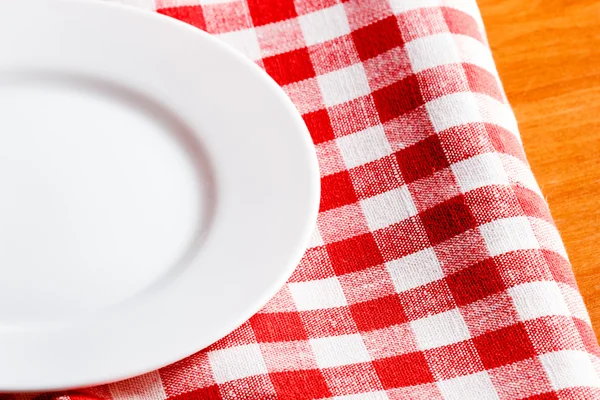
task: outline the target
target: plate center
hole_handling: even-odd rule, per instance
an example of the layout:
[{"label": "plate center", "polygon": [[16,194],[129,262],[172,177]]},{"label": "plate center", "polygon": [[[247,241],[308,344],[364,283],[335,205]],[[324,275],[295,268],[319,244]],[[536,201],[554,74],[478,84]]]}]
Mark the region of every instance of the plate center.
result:
[{"label": "plate center", "polygon": [[103,82],[69,77],[0,75],[0,322],[18,324],[68,319],[115,305],[143,291],[171,272],[193,248],[199,237],[206,215],[206,184],[193,140],[184,127],[164,110],[141,97]]}]

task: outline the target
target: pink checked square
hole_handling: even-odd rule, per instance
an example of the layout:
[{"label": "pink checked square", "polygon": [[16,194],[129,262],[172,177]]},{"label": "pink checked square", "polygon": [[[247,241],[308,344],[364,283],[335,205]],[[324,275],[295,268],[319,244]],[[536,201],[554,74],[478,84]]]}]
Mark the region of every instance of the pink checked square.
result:
[{"label": "pink checked square", "polygon": [[490,257],[485,242],[477,229],[472,229],[447,240],[435,246],[436,255],[441,264],[443,270],[446,275],[452,274],[472,265],[483,261]]},{"label": "pink checked square", "polygon": [[464,12],[451,7],[442,7],[440,9],[450,32],[454,34],[458,34],[472,37],[483,43],[485,41],[482,35],[481,30],[475,19],[470,15]]},{"label": "pink checked square", "polygon": [[316,11],[339,4],[339,0],[295,0],[295,5],[297,13],[301,15]]},{"label": "pink checked square", "polygon": [[353,304],[373,300],[396,293],[387,270],[384,265],[378,265],[373,267],[360,271],[339,276],[338,279],[341,285],[348,303]]},{"label": "pink checked square", "polygon": [[403,36],[407,42],[415,39],[440,33],[445,33],[449,32],[449,29],[443,14],[440,8],[433,7],[429,8],[421,8],[409,10],[398,15],[398,23]]},{"label": "pink checked square", "polygon": [[487,153],[494,152],[493,143],[487,139],[486,129],[484,124],[478,122],[474,123],[469,123],[468,125],[452,127],[440,132],[438,135],[440,142],[450,163],[456,163],[474,156]]},{"label": "pink checked square", "polygon": [[316,78],[312,78],[286,85],[283,89],[293,102],[300,113],[304,114],[326,108],[325,107],[324,101],[320,93],[320,89]]},{"label": "pink checked square", "polygon": [[352,39],[350,35],[344,35],[322,43],[318,43],[308,47],[310,56],[317,74],[322,75],[337,70],[345,68],[351,65],[359,63],[360,59]]},{"label": "pink checked square", "polygon": [[290,312],[297,311],[296,307],[287,285],[283,286],[272,299],[262,308],[260,312],[268,313],[283,312]]},{"label": "pink checked square", "polygon": [[469,87],[466,74],[461,64],[443,64],[445,65],[436,66],[432,68],[426,69],[416,74],[423,97],[426,101],[430,101],[445,95],[462,92],[469,92]]},{"label": "pink checked square", "polygon": [[404,354],[413,353],[418,351],[415,335],[409,323],[394,325],[376,330],[367,331],[362,333],[363,340],[373,360],[374,359],[382,359],[396,356]]},{"label": "pink checked square", "polygon": [[367,95],[352,100],[329,108],[329,113],[333,129],[336,137],[340,137],[346,135],[361,131],[380,124],[377,108],[372,97]]},{"label": "pink checked square", "polygon": [[322,338],[340,335],[347,335],[358,334],[358,330],[350,312],[348,307],[340,307],[336,308],[332,308],[299,312],[309,338]]},{"label": "pink checked square", "polygon": [[256,27],[255,30],[258,41],[263,57],[269,57],[306,47],[306,45],[298,19],[289,19],[283,21]]},{"label": "pink checked square", "polygon": [[[227,399],[236,399],[243,398],[250,392],[256,393],[263,398],[274,398],[277,393],[271,377],[265,372],[264,374],[246,377],[241,379],[224,382],[219,385],[219,393],[227,393]],[[195,400],[199,398],[205,399],[201,397],[195,397],[188,400]],[[215,399],[224,398],[222,396]]]},{"label": "pink checked square", "polygon": [[380,89],[406,77],[413,74],[410,60],[403,47],[393,47],[393,48],[363,62],[363,64],[371,89],[376,90]]},{"label": "pink checked square", "polygon": [[327,368],[323,370],[323,374],[328,385],[333,395],[338,396],[350,395],[362,392],[367,387],[374,391],[383,389],[379,380],[377,372],[371,363],[364,363],[353,364],[340,367]]},{"label": "pink checked square", "polygon": [[322,178],[339,173],[346,173],[346,166],[340,150],[335,141],[328,141],[315,145],[320,174]]},{"label": "pink checked square", "polygon": [[504,292],[501,292],[496,294],[460,307],[461,313],[472,336],[478,336],[515,324],[519,322],[519,317],[510,296]]},{"label": "pink checked square", "polygon": [[388,140],[393,150],[397,151],[417,143],[436,133],[425,107],[421,106],[404,114],[390,120],[383,124]]},{"label": "pink checked square", "polygon": [[450,290],[445,281],[437,281],[406,291],[399,293],[399,297],[408,320],[412,321],[425,318],[434,312],[439,313],[451,310],[457,307]]},{"label": "pink checked square", "polygon": [[302,340],[300,341],[289,341],[266,343],[261,343],[260,346],[265,363],[270,373],[275,372],[295,370],[317,369],[317,366],[313,352],[308,341]]},{"label": "pink checked square", "polygon": [[231,1],[215,4],[207,4],[202,6],[206,23],[208,33],[216,34],[252,28],[252,23],[246,1],[236,1]]},{"label": "pink checked square", "polygon": [[539,194],[531,190],[518,185],[515,185],[511,187],[525,216],[542,219],[548,222],[553,222],[547,205]]},{"label": "pink checked square", "polygon": [[504,282],[509,287],[529,282],[544,281],[552,281],[552,274],[542,254],[539,250],[531,249],[529,250],[519,250],[499,255],[494,257],[496,264]]},{"label": "pink checked square", "polygon": [[[355,30],[383,19],[393,14],[391,7],[387,1],[371,0],[347,0],[343,3],[345,8],[349,23],[352,30]],[[364,11],[368,9],[368,13]]]},{"label": "pink checked square", "polygon": [[[378,230],[372,234],[381,251],[382,259],[387,262],[401,258],[408,255],[419,251],[431,246],[427,233],[419,216],[406,219],[385,228]],[[393,247],[385,246],[385,243],[394,243],[397,245]]]},{"label": "pink checked square", "polygon": [[481,67],[471,64],[463,63],[462,66],[469,85],[469,89],[473,92],[485,94],[494,98],[501,102],[505,102],[504,96],[501,90],[496,76]]},{"label": "pink checked square", "polygon": [[443,168],[429,176],[415,181],[408,185],[413,201],[416,207],[420,212],[431,208],[459,195],[461,192],[455,177],[450,168]]},{"label": "pink checked square", "polygon": [[427,384],[422,384],[413,386],[396,388],[387,390],[385,399],[394,400],[404,400],[408,399],[415,400],[423,400],[444,399],[438,387],[435,383],[429,383]]},{"label": "pink checked square", "polygon": [[[541,363],[536,357],[528,360],[521,361],[505,366],[489,370],[488,373],[501,400],[533,398],[537,395],[553,391],[552,385],[548,379]],[[548,397],[552,399],[557,397]]]},{"label": "pink checked square", "polygon": [[355,191],[359,199],[367,199],[385,192],[402,187],[403,183],[400,170],[395,156],[391,155],[357,167],[350,169],[349,172]]},{"label": "pink checked square", "polygon": [[524,151],[517,137],[513,133],[495,124],[488,123],[484,123],[484,127],[493,147],[497,152],[510,155],[524,162],[527,162]]},{"label": "pink checked square", "polygon": [[193,391],[197,389],[210,387],[216,384],[213,377],[208,355],[205,353],[197,353],[176,363],[168,366],[159,371],[165,392],[169,396],[174,396]]},{"label": "pink checked square", "polygon": [[[516,217],[523,214],[523,211],[514,192],[513,188],[507,185],[503,186],[495,185],[491,186],[482,187],[465,194],[465,199],[474,217],[478,224],[485,224],[498,219]],[[490,171],[487,175],[491,177],[494,172]],[[468,163],[472,166],[476,163]],[[497,200],[502,198],[502,202]]]},{"label": "pink checked square", "polygon": [[311,248],[306,251],[298,266],[294,271],[288,282],[300,282],[328,278],[336,275],[325,247],[325,246]]},{"label": "pink checked square", "polygon": [[524,322],[527,331],[532,340],[533,345],[537,353],[541,354],[563,350],[586,351],[586,348],[582,340],[577,339],[579,334],[572,317],[567,316],[548,316]]},{"label": "pink checked square", "polygon": [[436,380],[445,380],[465,375],[477,373],[485,369],[480,359],[476,349],[471,341],[468,340],[431,349],[424,351],[425,358],[426,358],[431,371]]},{"label": "pink checked square", "polygon": [[369,228],[362,209],[359,204],[355,203],[325,211],[320,213],[317,220],[317,225],[324,241],[328,243],[341,240],[355,236],[361,235],[369,232]]}]

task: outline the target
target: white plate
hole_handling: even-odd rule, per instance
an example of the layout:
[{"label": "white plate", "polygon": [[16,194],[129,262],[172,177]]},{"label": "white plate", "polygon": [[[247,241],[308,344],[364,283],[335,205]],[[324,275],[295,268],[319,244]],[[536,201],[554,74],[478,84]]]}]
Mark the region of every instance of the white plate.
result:
[{"label": "white plate", "polygon": [[190,26],[156,14],[98,2],[61,0],[2,1],[0,12],[0,298],[0,391],[44,390],[91,385],[126,378],[158,368],[192,354],[232,331],[261,307],[288,278],[303,252],[317,216],[320,178],[313,147],[303,121],[283,91],[257,66],[210,36]]}]

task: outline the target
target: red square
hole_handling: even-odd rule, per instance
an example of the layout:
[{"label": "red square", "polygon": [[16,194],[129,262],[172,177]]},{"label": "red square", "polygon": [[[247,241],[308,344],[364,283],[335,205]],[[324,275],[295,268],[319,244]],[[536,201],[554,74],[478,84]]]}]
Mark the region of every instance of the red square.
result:
[{"label": "red square", "polygon": [[425,357],[432,372],[436,380],[444,380],[475,373],[482,371],[484,368],[479,358],[477,351],[470,340],[457,343],[424,351]]},{"label": "red square", "polygon": [[467,78],[469,86],[472,92],[485,94],[494,98],[501,102],[504,102],[503,94],[498,84],[496,77],[486,70],[478,66],[472,64],[464,63],[462,66]]},{"label": "red square", "polygon": [[404,323],[407,319],[400,301],[397,294],[392,294],[381,298],[361,303],[350,305],[350,310],[359,330],[362,331],[370,331]]},{"label": "red square", "polygon": [[365,234],[326,245],[326,248],[330,258],[334,271],[339,275],[347,273],[359,271],[378,265],[383,264],[383,259],[375,241],[371,233]]},{"label": "red square", "polygon": [[[521,399],[522,400],[559,400],[559,398],[555,391],[551,391],[553,392],[549,392],[542,394],[536,395]],[[566,398],[570,398],[568,397],[563,397]],[[571,397],[574,398],[576,397]]]},{"label": "red square", "polygon": [[353,168],[348,171],[359,199],[364,199],[375,196],[388,191],[399,188],[403,185],[399,168],[395,156],[390,155],[366,164]]},{"label": "red square", "polygon": [[269,57],[263,58],[263,61],[266,72],[281,86],[311,78],[316,76],[306,47],[300,49],[284,53]]},{"label": "red square", "polygon": [[451,310],[457,307],[450,290],[444,280],[439,280],[399,293],[399,297],[408,320],[412,321],[426,317],[435,314]]},{"label": "red square", "polygon": [[422,223],[418,217],[411,217],[392,225],[379,230],[373,233],[375,240],[379,246],[384,261],[389,262],[424,249],[431,246],[425,230]]},{"label": "red square", "polygon": [[335,138],[327,110],[323,109],[303,115],[303,118],[308,128],[314,143],[317,144],[331,140]]},{"label": "red square", "polygon": [[475,227],[476,222],[465,202],[464,196],[459,195],[436,206],[421,213],[420,216],[432,244],[442,243],[441,242]]},{"label": "red square", "polygon": [[299,312],[307,333],[311,339],[332,336],[357,334],[358,330],[350,312],[347,307],[340,307],[325,309]]},{"label": "red square", "polygon": [[258,341],[259,342],[276,342],[300,340],[306,340],[307,336],[298,312],[286,312],[284,313],[257,313],[249,320]]},{"label": "red square", "polygon": [[503,186],[495,185],[493,186],[487,186],[475,189],[470,191],[465,194],[465,200],[475,219],[477,224],[480,225],[500,219],[521,216],[523,215],[523,211],[515,195],[513,188],[508,186]]},{"label": "red square", "polygon": [[390,120],[415,109],[424,104],[424,100],[420,91],[419,84],[416,75],[411,75],[407,77],[381,89],[374,91],[372,95],[374,99],[381,121],[385,123]]},{"label": "red square", "polygon": [[472,339],[475,346],[486,369],[494,368],[524,360],[535,356],[535,351],[526,331],[525,326],[521,323],[520,323],[495,331],[487,333],[478,337]]},{"label": "red square", "polygon": [[254,26],[264,25],[296,17],[297,14],[293,0],[279,0],[275,2],[259,0],[248,0],[248,5]]},{"label": "red square", "polygon": [[282,399],[297,400],[309,398],[324,398],[332,395],[320,370],[313,369],[311,370],[305,370],[286,372],[278,372],[270,373],[269,376],[277,394],[277,399]]},{"label": "red square", "polygon": [[[193,391],[169,397],[169,400],[221,400],[222,398],[219,389],[218,385],[213,385],[208,387],[197,389]],[[68,397],[72,400],[77,400],[71,395]],[[85,399],[89,399],[87,396]]]},{"label": "red square", "polygon": [[413,145],[401,150],[396,153],[397,160],[404,179],[406,183],[410,183],[422,178],[432,175],[433,173],[448,167],[449,165],[443,150],[439,139],[437,135],[433,135]]},{"label": "red square", "polygon": [[463,12],[451,7],[443,7],[441,9],[447,24],[449,31],[454,34],[460,34],[472,37],[482,42],[484,42],[481,32],[477,23],[473,17]]},{"label": "red square", "polygon": [[358,201],[348,171],[344,171],[326,176],[321,179],[321,191],[320,210],[321,212],[345,205],[357,202]]},{"label": "red square", "polygon": [[370,391],[383,390],[376,371],[371,363],[361,363],[323,369],[323,374],[331,391],[333,396],[342,396],[355,394],[364,392],[367,387]]},{"label": "red square", "polygon": [[422,352],[415,352],[394,357],[373,361],[373,364],[384,388],[389,389],[406,386],[410,386],[433,382],[434,378],[427,364],[427,362]]},{"label": "red square", "polygon": [[358,52],[360,56],[361,60],[366,60],[383,53],[393,48],[404,44],[397,21],[396,16],[391,16],[384,19],[351,32]]},{"label": "red square", "polygon": [[453,294],[457,304],[461,306],[474,302],[499,292],[505,289],[504,284],[493,260],[489,258],[485,260],[451,275],[446,278],[448,284]]},{"label": "red square", "polygon": [[203,11],[201,6],[197,5],[198,6],[187,6],[173,7],[158,9],[157,11],[162,14],[175,18],[179,20],[187,23],[200,29],[204,30],[206,29],[206,25],[204,16]]}]

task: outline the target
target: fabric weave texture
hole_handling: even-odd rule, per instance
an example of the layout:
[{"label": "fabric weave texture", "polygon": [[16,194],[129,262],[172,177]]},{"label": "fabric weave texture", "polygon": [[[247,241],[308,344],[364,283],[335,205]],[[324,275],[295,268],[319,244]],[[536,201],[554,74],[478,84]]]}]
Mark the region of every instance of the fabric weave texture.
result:
[{"label": "fabric weave texture", "polygon": [[600,398],[600,351],[562,243],[542,195],[525,158],[515,118],[505,96],[490,52],[476,2],[467,0],[121,0],[185,21],[222,39],[262,66],[292,99],[309,128],[320,163],[322,195],[317,226],[306,254],[287,284],[260,312],[225,338],[193,356],[158,371],[123,382],[66,393],[10,395],[6,398],[151,400],[234,399],[338,399],[391,400],[584,399]]}]

